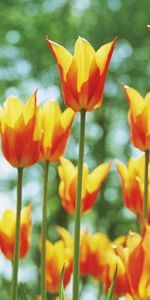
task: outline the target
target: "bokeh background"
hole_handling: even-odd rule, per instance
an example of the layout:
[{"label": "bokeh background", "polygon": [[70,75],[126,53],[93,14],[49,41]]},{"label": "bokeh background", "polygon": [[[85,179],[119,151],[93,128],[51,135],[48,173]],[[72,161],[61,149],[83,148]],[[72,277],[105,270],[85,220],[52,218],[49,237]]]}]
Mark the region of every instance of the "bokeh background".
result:
[{"label": "bokeh background", "polygon": [[[110,41],[117,35],[118,40],[109,70],[105,87],[104,100],[102,108],[87,115],[86,134],[85,161],[91,170],[99,164],[116,158],[126,162],[131,155],[138,156],[139,152],[130,145],[129,129],[127,119],[128,106],[121,86],[122,82],[137,89],[144,95],[149,90],[150,84],[150,35],[146,28],[146,24],[150,23],[150,0],[141,1],[133,0],[17,0],[0,1],[0,18],[1,22],[0,31],[0,98],[1,104],[10,95],[15,95],[24,100],[38,88],[38,102],[40,103],[53,98],[59,101],[61,108],[65,108],[61,93],[59,76],[56,64],[45,41],[46,36],[73,51],[74,43],[79,35],[87,39],[97,49],[101,45]],[[111,239],[135,229],[135,216],[128,211],[123,205],[121,191],[120,180],[114,164],[111,171],[100,192],[93,210],[82,218],[82,228],[89,228],[92,232],[101,231],[107,233]],[[19,278],[25,285],[29,295],[29,299],[34,299],[39,291],[39,271],[40,261],[39,246],[42,200],[43,166],[40,162],[31,168],[25,170],[24,176],[23,205],[32,202],[32,211],[33,229],[31,251],[21,263]],[[50,169],[48,215],[48,238],[55,242],[57,238],[56,225],[64,226],[73,233],[74,219],[66,214],[60,204],[57,193],[59,181],[57,170],[58,164],[53,164]],[[15,209],[16,201],[16,170],[9,165],[0,153],[0,218],[6,207]],[[10,288],[11,272],[11,264],[0,253],[0,299],[6,299]],[[79,120],[77,115],[73,125],[72,133],[65,156],[77,164],[79,133]],[[81,300],[96,299],[99,283],[88,278],[81,282],[83,286]],[[67,293],[71,293],[69,287]]]}]

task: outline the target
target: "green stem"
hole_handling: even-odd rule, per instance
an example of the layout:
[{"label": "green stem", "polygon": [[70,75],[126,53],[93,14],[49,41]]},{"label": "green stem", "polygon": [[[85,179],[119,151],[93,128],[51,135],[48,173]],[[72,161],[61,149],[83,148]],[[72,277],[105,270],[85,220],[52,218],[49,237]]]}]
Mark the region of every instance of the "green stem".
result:
[{"label": "green stem", "polygon": [[51,294],[50,296],[50,300],[55,300],[56,298],[57,297],[60,295],[56,294]]},{"label": "green stem", "polygon": [[48,181],[49,165],[49,161],[46,161],[45,166],[44,184],[43,204],[42,215],[42,229],[41,246],[41,294],[42,300],[46,300],[47,299],[46,286],[46,244],[47,226],[47,207],[48,189]]},{"label": "green stem", "polygon": [[141,227],[140,220],[140,216],[138,212],[136,215],[136,226],[135,231],[137,231],[137,233],[141,233]]},{"label": "green stem", "polygon": [[145,222],[146,219],[147,221],[148,215],[148,173],[149,157],[149,152],[147,149],[145,152],[145,171],[144,186],[144,196],[143,211],[143,226]]},{"label": "green stem", "polygon": [[14,249],[13,268],[13,272],[12,285],[11,296],[11,300],[17,300],[18,296],[18,275],[19,257],[19,251],[20,247],[19,243],[20,239],[20,224],[21,216],[22,198],[22,184],[23,172],[23,168],[18,168],[18,174],[17,193],[17,204],[16,223],[16,228],[15,245]]},{"label": "green stem", "polygon": [[73,300],[78,300],[79,298],[79,267],[80,247],[80,230],[81,214],[81,210],[82,190],[82,182],[83,168],[84,148],[85,127],[85,121],[86,111],[81,109],[80,114],[80,136],[79,153],[78,166],[77,185],[76,205],[75,217],[75,221],[74,240],[74,253],[73,272]]},{"label": "green stem", "polygon": [[101,300],[103,292],[103,285],[101,281],[99,284],[99,287],[97,300]]}]

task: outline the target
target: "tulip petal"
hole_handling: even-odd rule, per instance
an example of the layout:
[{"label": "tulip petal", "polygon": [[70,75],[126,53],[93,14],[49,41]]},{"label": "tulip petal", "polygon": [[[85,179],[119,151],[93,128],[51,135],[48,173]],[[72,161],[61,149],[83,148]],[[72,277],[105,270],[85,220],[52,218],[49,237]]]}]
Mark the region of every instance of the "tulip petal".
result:
[{"label": "tulip petal", "polygon": [[90,175],[89,173],[87,184],[87,191],[90,193],[92,193],[98,190],[101,186],[106,177],[107,176],[112,163],[110,162],[111,163],[106,163],[102,164],[95,169]]},{"label": "tulip petal", "polygon": [[4,106],[5,124],[12,128],[14,128],[16,124],[22,113],[23,107],[23,105],[20,99],[17,98],[12,96],[12,97],[7,98],[5,102],[4,101]]},{"label": "tulip petal", "polygon": [[94,58],[95,52],[94,48],[91,46],[89,42],[84,39],[80,37],[79,37],[76,42],[74,52],[74,58],[76,62],[77,66],[78,77],[77,86],[78,91],[80,91],[80,89],[83,83],[87,81],[89,77],[89,74],[92,62]]},{"label": "tulip petal", "polygon": [[36,109],[36,93],[35,93],[30,97],[29,97],[26,103],[23,108],[23,115],[24,123],[27,124],[33,117],[35,113]]},{"label": "tulip petal", "polygon": [[57,120],[58,120],[61,115],[61,111],[59,105],[56,101],[47,101],[43,106],[43,114],[42,112],[43,118],[43,122],[44,136],[43,140],[44,146],[50,148],[52,145],[52,139],[54,132]]},{"label": "tulip petal", "polygon": [[72,55],[62,46],[52,41],[47,38],[47,41],[48,45],[52,51],[53,54],[57,62],[60,69],[63,74],[64,80],[66,80],[66,76],[72,62]]},{"label": "tulip petal", "polygon": [[123,85],[123,87],[127,97],[129,105],[130,105],[131,112],[133,116],[133,117],[135,121],[135,118],[143,112],[144,108],[144,102],[142,96],[134,89],[127,86]]},{"label": "tulip petal", "polygon": [[111,42],[106,44],[101,47],[100,48],[95,54],[95,59],[98,66],[100,70],[100,73],[103,74],[104,70],[108,68],[109,64],[114,48],[117,38],[116,38]]}]

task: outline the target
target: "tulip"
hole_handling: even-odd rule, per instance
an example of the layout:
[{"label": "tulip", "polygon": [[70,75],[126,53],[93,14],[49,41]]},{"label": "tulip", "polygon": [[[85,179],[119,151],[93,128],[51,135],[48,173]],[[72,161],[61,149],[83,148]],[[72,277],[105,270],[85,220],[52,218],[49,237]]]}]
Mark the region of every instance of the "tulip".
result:
[{"label": "tulip", "polygon": [[51,41],[47,38],[47,43],[53,54],[58,65],[61,81],[64,100],[66,105],[70,107],[75,111],[79,111],[83,109],[87,111],[91,111],[101,106],[102,102],[105,81],[109,65],[113,52],[116,38],[111,42],[102,46],[99,50],[95,52],[94,48],[90,44],[90,43],[83,38],[79,37],[76,42],[74,50],[74,56],[69,52],[62,46],[58,44]]},{"label": "tulip", "polygon": [[127,267],[127,273],[133,296],[134,299],[143,300],[149,300],[150,298],[150,271],[149,273],[150,265],[150,258],[149,254],[150,242],[150,226],[146,224],[145,224],[141,239],[134,249],[130,253],[128,260]]},{"label": "tulip", "polygon": [[113,279],[114,273],[117,265],[117,273],[114,290],[113,292],[115,296],[119,297],[127,294],[132,295],[132,292],[130,284],[128,279],[127,272],[127,264],[129,255],[138,244],[141,238],[139,234],[130,232],[129,233],[126,237],[120,237],[116,240],[112,242],[112,250],[114,251],[109,251],[109,253],[106,253],[107,257],[107,268],[105,273],[103,277],[102,278],[103,284],[104,282],[105,289],[107,292]]},{"label": "tulip", "polygon": [[40,154],[41,132],[41,118],[39,117],[40,113],[39,108],[36,104],[36,93],[29,98],[25,105],[23,104],[20,99],[13,97],[9,97],[4,103],[4,108],[0,107],[1,128],[2,148],[3,153],[6,159],[13,167],[20,168],[28,167],[32,165],[38,161]]},{"label": "tulip", "polygon": [[110,241],[106,235],[102,233],[96,233],[92,235],[87,231],[86,231],[81,235],[80,250],[80,272],[82,276],[90,275],[96,279],[101,280],[107,268],[107,256],[110,250],[112,251],[112,249]]},{"label": "tulip", "polygon": [[127,86],[123,86],[124,89],[127,97],[130,108],[128,118],[129,116],[129,122],[131,134],[131,141],[134,146],[145,152],[145,169],[144,190],[144,196],[143,215],[143,226],[148,216],[148,165],[149,161],[150,141],[150,120],[149,116],[150,102],[150,92],[148,92],[144,99],[136,90]]},{"label": "tulip", "polygon": [[41,270],[42,268],[41,277],[41,290],[42,300],[46,300],[46,282],[45,278],[46,274],[46,265],[45,258],[46,244],[45,246],[46,238],[46,230],[47,208],[47,200],[49,165],[50,162],[57,162],[64,153],[70,133],[71,127],[75,114],[75,112],[68,107],[62,114],[59,104],[53,100],[54,101],[49,101],[44,104],[41,114],[42,116],[42,126],[43,132],[41,144],[41,148],[40,159],[44,161],[45,163],[44,186],[43,205],[42,228],[42,240],[41,263]]},{"label": "tulip", "polygon": [[[81,232],[80,247],[80,275],[83,276],[91,275],[92,276],[96,279],[100,280],[101,279],[106,267],[107,256],[109,251],[112,251],[112,246],[110,241],[106,235],[102,233],[98,233],[92,234],[87,230],[82,233]],[[69,249],[73,249],[73,245],[74,241],[73,238],[69,232],[65,229],[61,227],[58,227],[57,230],[65,246],[65,248]]]},{"label": "tulip", "polygon": [[[2,218],[0,221],[0,249],[7,259],[12,260],[13,260],[14,252],[14,247],[16,231],[16,213],[10,210],[6,210],[3,214]],[[19,255],[20,259],[24,258],[25,256],[28,252],[30,247],[31,235],[31,205],[26,206],[23,210],[22,208],[21,215],[20,238],[20,248]]]},{"label": "tulip", "polygon": [[60,278],[62,269],[65,263],[64,278],[64,287],[66,287],[70,280],[72,272],[72,271],[73,249],[66,248],[63,242],[63,241],[60,240],[54,244],[48,241],[46,241],[46,281],[47,291],[54,294],[59,292]]},{"label": "tulip", "polygon": [[[138,158],[139,159],[130,158],[128,162],[127,166],[126,166],[122,163],[118,161],[117,164],[117,168],[121,178],[122,184],[122,189],[125,206],[130,210],[140,216],[140,220],[142,221],[143,217],[143,205],[144,185],[144,170],[145,162],[144,155],[143,155]],[[150,213],[149,216],[150,218]]]},{"label": "tulip", "polygon": [[[72,214],[76,213],[75,212],[76,200],[76,190],[77,174],[78,168],[73,165],[69,160],[62,158],[60,160],[61,165],[59,167],[59,174],[61,181],[59,187],[59,195],[61,203],[64,209],[68,212]],[[82,196],[82,213],[84,213],[90,210],[93,206],[96,200],[99,190],[101,187],[108,173],[111,166],[111,162],[109,163],[104,163],[97,167],[93,172],[89,174],[87,165],[85,164],[84,163],[83,170],[83,175]]]},{"label": "tulip", "polygon": [[62,114],[59,104],[55,101],[48,101],[43,105],[42,116],[43,133],[41,147],[41,160],[45,161],[54,162],[58,162],[61,156],[63,156],[65,151],[66,145],[69,138],[71,126],[75,115],[74,110],[73,112],[70,108],[66,109]]},{"label": "tulip", "polygon": [[150,30],[150,25],[147,25],[147,29]]},{"label": "tulip", "polygon": [[22,199],[22,189],[23,169],[32,165],[38,161],[40,155],[41,133],[42,135],[41,125],[40,110],[36,103],[36,93],[31,96],[25,104],[22,103],[20,99],[13,97],[9,97],[4,103],[4,108],[0,107],[1,130],[2,150],[4,155],[6,159],[12,166],[17,168],[18,175],[17,190],[17,205],[15,239],[13,266],[12,288],[11,293],[11,300],[17,299],[18,291],[17,280],[18,282],[18,266],[19,262],[20,224],[21,215]]},{"label": "tulip", "polygon": [[131,141],[133,145],[143,151],[150,150],[150,123],[149,118],[150,98],[150,92],[148,92],[144,99],[136,90],[127,86],[123,86],[125,92],[127,97],[128,103],[130,108],[129,113],[129,122],[131,133]]}]

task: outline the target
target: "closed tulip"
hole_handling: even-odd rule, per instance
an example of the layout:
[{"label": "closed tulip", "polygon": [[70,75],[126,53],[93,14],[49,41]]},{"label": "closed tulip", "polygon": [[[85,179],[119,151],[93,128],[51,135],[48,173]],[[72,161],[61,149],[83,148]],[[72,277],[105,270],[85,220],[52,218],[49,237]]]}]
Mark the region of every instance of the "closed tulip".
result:
[{"label": "closed tulip", "polygon": [[76,42],[74,50],[74,56],[69,52],[62,46],[47,39],[48,46],[49,46],[57,62],[60,74],[63,94],[64,98],[65,104],[70,107],[75,111],[79,111],[83,109],[87,111],[91,111],[98,107],[102,105],[103,94],[105,81],[109,65],[113,52],[116,38],[111,42],[104,45],[95,52],[94,48],[90,44],[90,43],[83,38],[79,37]]},{"label": "closed tulip", "polygon": [[127,164],[127,166],[122,163],[118,161],[117,164],[117,168],[121,178],[122,184],[122,189],[124,202],[126,207],[133,212],[139,214],[140,218],[141,222],[142,221],[143,211],[143,203],[144,183],[144,172],[145,160],[144,155],[143,155],[136,159],[132,158],[130,158]]},{"label": "closed tulip", "polygon": [[43,133],[41,145],[41,160],[46,161],[46,160],[52,162],[57,162],[64,153],[69,138],[71,126],[75,115],[74,111],[69,108],[68,108],[63,112],[62,113],[59,105],[58,102],[54,101],[50,101],[46,102],[43,106],[42,113],[42,121]]},{"label": "closed tulip", "polygon": [[38,161],[40,154],[41,132],[42,134],[41,127],[41,123],[40,112],[39,108],[36,104],[36,92],[33,96],[32,95],[24,105],[21,100],[15,97],[9,97],[4,103],[4,108],[0,107],[1,130],[2,146],[2,150],[5,157],[8,162],[14,167],[21,168],[28,167],[32,165]]},{"label": "closed tulip", "polygon": [[144,98],[134,89],[127,86],[124,86],[124,88],[130,108],[128,117],[129,121],[130,131],[131,137],[131,141],[134,146],[143,151],[145,151],[150,150],[150,113],[149,115],[150,107],[150,92],[146,94]]},{"label": "closed tulip", "polygon": [[144,230],[143,231],[142,236],[139,242],[130,254],[129,257],[127,267],[127,273],[130,285],[132,290],[133,298],[139,300],[149,300],[150,298],[150,271],[149,273],[150,267],[150,257],[149,253],[150,245],[150,226],[145,224]]},{"label": "closed tulip", "polygon": [[120,297],[118,296],[123,296],[127,294],[132,295],[132,291],[127,274],[127,264],[129,255],[138,244],[141,238],[139,234],[130,232],[129,233],[126,237],[120,237],[116,240],[112,242],[112,250],[114,251],[109,251],[108,255],[107,256],[107,269],[102,279],[106,290],[107,292],[109,288],[113,279],[114,273],[117,265],[117,273],[114,290],[113,292],[115,296]]},{"label": "closed tulip", "polygon": [[[0,247],[2,252],[8,260],[13,260],[14,252],[15,234],[16,236],[15,228],[16,230],[16,213],[10,210],[6,210],[3,214],[2,218],[0,221]],[[20,255],[20,259],[24,257],[28,252],[30,247],[31,237],[31,205],[28,205],[28,206],[22,209],[21,214],[20,236],[20,249],[19,251]]]},{"label": "closed tulip", "polygon": [[[76,188],[77,174],[77,167],[74,166],[70,161],[63,158],[60,161],[59,174],[61,181],[59,187],[59,195],[61,203],[64,209],[69,213],[74,214],[75,210],[76,202],[76,192],[77,186]],[[91,173],[89,173],[88,168],[86,164],[84,164],[83,169],[83,174],[82,195],[82,213],[86,212],[92,208],[95,202],[100,188],[108,173],[111,166],[111,162],[109,163],[104,163],[100,165]]]},{"label": "closed tulip", "polygon": [[61,239],[59,241],[54,244],[53,245],[50,241],[46,241],[46,281],[47,291],[51,293],[57,293],[59,292],[60,280],[61,272],[64,265],[65,263],[64,278],[64,287],[66,287],[70,280],[72,272],[72,271],[73,249],[71,249],[67,247],[65,247],[64,243]]}]

